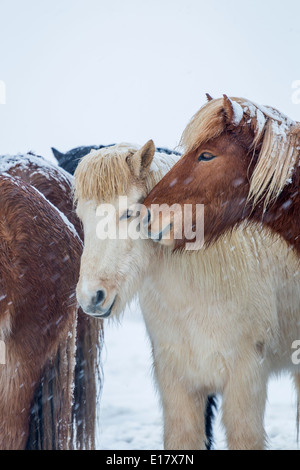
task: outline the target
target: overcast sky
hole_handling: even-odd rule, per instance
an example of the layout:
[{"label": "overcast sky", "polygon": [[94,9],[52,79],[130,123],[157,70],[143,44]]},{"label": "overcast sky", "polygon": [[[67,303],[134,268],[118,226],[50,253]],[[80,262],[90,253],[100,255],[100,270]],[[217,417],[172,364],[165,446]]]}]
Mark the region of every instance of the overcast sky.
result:
[{"label": "overcast sky", "polygon": [[300,105],[292,102],[292,83],[300,79],[300,0],[294,0],[25,0],[0,0],[0,78],[6,85],[6,105],[0,105],[0,153],[15,153],[33,150],[50,158],[52,145],[63,151],[79,145],[106,144],[122,141],[142,144],[151,137],[157,145],[173,147],[177,145],[181,134],[188,121],[204,102],[204,92],[210,92],[215,98],[225,93],[234,96],[240,96],[277,107],[296,120],[300,120]]}]

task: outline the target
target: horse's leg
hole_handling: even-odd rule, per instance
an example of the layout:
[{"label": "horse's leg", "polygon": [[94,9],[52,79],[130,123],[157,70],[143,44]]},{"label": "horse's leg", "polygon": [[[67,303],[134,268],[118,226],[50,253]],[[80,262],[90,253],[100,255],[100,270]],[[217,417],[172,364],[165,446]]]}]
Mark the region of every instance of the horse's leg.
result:
[{"label": "horse's leg", "polygon": [[28,436],[29,420],[30,406],[33,393],[32,387],[26,384],[27,377],[6,365],[7,366],[1,366],[0,379],[1,388],[0,397],[0,450],[24,450]]},{"label": "horse's leg", "polygon": [[32,401],[37,384],[39,384],[41,367],[38,361],[40,355],[37,353],[37,359],[34,355],[22,354],[23,350],[23,344],[8,337],[6,340],[6,363],[0,366],[0,450],[24,450],[28,439],[30,414]]},{"label": "horse's leg", "polygon": [[156,377],[160,391],[163,409],[164,421],[164,448],[170,450],[180,449],[183,450],[193,450],[206,449],[205,422],[205,414],[207,398],[207,394],[191,390],[182,382],[178,376],[174,376],[167,368],[160,369],[159,365],[155,367]]},{"label": "horse's leg", "polygon": [[297,396],[297,441],[299,441],[300,420],[300,372],[295,374],[294,375],[294,379]]},{"label": "horse's leg", "polygon": [[265,448],[266,438],[264,427],[264,416],[267,394],[267,377],[258,361],[253,361],[251,367],[245,365],[235,366],[226,386],[223,395],[223,421],[226,431],[228,447],[231,450],[262,450]]}]

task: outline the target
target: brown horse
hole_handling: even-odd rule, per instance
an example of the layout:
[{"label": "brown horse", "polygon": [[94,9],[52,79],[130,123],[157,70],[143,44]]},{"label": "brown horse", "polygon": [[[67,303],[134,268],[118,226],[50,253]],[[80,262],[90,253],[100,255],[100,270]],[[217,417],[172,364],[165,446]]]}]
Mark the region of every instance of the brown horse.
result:
[{"label": "brown horse", "polygon": [[[30,189],[45,207],[44,211],[54,212],[59,222],[54,227],[55,236],[48,230],[48,237],[53,238],[49,245],[45,229],[39,231],[40,241],[32,239],[32,245],[28,245],[27,254],[27,265],[34,276],[23,280],[31,287],[23,302],[23,308],[29,316],[34,314],[35,297],[30,294],[34,291],[43,293],[39,302],[45,302],[42,311],[51,321],[47,329],[55,322],[60,326],[60,333],[51,338],[44,334],[45,323],[36,322],[35,328],[39,337],[43,337],[48,352],[51,348],[51,353],[42,354],[36,350],[36,343],[28,341],[28,347],[31,355],[39,354],[43,372],[41,377],[39,365],[31,366],[37,379],[32,386],[31,394],[22,397],[11,393],[10,401],[3,395],[1,401],[4,408],[19,406],[26,411],[31,405],[30,424],[29,429],[25,412],[24,424],[18,435],[23,431],[22,440],[11,429],[15,421],[15,415],[11,413],[5,418],[1,415],[4,434],[14,436],[9,440],[0,438],[0,448],[24,448],[24,442],[27,449],[92,449],[95,445],[95,418],[97,387],[97,382],[99,375],[98,355],[102,329],[101,322],[94,322],[79,310],[78,314],[73,290],[77,280],[81,250],[81,242],[74,229],[73,224],[82,236],[81,229],[72,206],[71,181],[67,173],[41,158],[31,155],[12,157],[0,157],[0,170],[14,176],[14,182],[18,182],[23,189],[28,187],[27,182],[40,191]],[[61,258],[56,248],[66,243],[64,231],[74,238],[66,244],[73,257],[67,256]],[[5,264],[1,263],[1,282],[5,284],[5,293],[12,273],[4,270]],[[66,322],[71,319],[71,313],[74,318],[72,336],[62,327],[60,317]],[[30,220],[25,211],[23,221],[24,229],[30,233]],[[37,258],[38,264],[30,260],[36,250],[35,242],[41,245]],[[49,251],[50,262],[41,263],[41,253]],[[28,375],[23,375],[24,388],[32,381],[27,367]],[[67,303],[62,301],[63,291],[68,292],[69,299]],[[59,431],[59,422],[63,423],[69,433]],[[25,334],[36,334],[31,330],[33,316]],[[22,331],[19,324],[13,333],[19,337]],[[8,256],[6,246],[2,246],[1,257]],[[22,285],[16,285],[15,299],[19,291],[21,297]],[[6,338],[5,342],[7,357],[10,344]],[[28,210],[33,205],[27,196]],[[2,300],[0,311],[5,311],[5,306]],[[63,397],[69,389],[68,401]],[[11,366],[17,358],[11,356]],[[56,295],[55,283],[60,285]],[[22,360],[23,350],[20,348],[19,352]],[[1,191],[1,202],[5,201]],[[51,203],[58,206],[60,213]],[[39,216],[30,219],[37,221]],[[48,198],[50,202],[46,201],[43,195]],[[64,276],[64,283],[60,282]]]},{"label": "brown horse", "polygon": [[[182,158],[156,186],[145,201],[146,206],[178,203],[182,207],[187,204],[193,205],[193,226],[197,225],[195,204],[203,204],[205,213],[204,221],[205,241],[208,244],[246,219],[262,224],[280,235],[300,253],[300,195],[299,191],[300,173],[299,161],[300,149],[300,125],[273,108],[260,106],[241,98],[229,99],[226,95],[221,99],[213,99],[208,95],[208,102],[195,115],[183,133],[182,142],[185,152]],[[170,243],[177,248],[187,245],[183,224],[175,234],[176,227],[169,225],[169,230],[162,211],[155,207],[148,215],[150,222],[149,230],[153,232],[159,227],[166,235],[162,243]]]}]

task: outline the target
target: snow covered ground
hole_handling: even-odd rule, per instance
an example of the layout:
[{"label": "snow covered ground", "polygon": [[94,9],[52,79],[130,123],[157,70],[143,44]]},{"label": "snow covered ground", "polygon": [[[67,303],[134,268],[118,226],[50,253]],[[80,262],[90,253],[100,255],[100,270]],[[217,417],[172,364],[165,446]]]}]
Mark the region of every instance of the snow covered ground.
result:
[{"label": "snow covered ground", "polygon": [[[162,436],[162,417],[157,394],[153,385],[150,347],[141,314],[137,302],[131,308],[126,310],[124,316],[119,323],[112,321],[105,323],[105,345],[102,353],[104,372],[104,387],[101,401],[100,422],[98,436],[98,448],[109,450],[140,450],[147,449],[158,450],[163,449]],[[269,397],[266,415],[266,427],[269,438],[269,449],[298,450],[296,431],[296,398],[291,379],[284,375],[281,379],[272,379],[269,388]],[[215,425],[215,449],[227,449],[219,411]]]}]

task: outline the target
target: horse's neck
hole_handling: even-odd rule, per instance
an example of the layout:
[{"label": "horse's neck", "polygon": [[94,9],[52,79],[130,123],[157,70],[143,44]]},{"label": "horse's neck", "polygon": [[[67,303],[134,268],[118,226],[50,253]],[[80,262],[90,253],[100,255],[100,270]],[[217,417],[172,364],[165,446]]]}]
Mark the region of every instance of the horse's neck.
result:
[{"label": "horse's neck", "polygon": [[[253,231],[251,227],[246,228],[240,227],[232,233],[226,235],[208,248],[195,251],[173,252],[168,248],[156,244],[155,251],[151,260],[151,267],[148,274],[159,289],[171,289],[174,293],[174,285],[179,293],[183,290],[187,290],[193,293],[196,289],[200,288],[208,291],[222,285],[229,289],[234,288],[243,282],[243,275],[249,271],[262,245],[262,234],[258,231]],[[247,283],[247,276],[245,276],[245,288]],[[168,280],[167,284],[164,279]]]},{"label": "horse's neck", "polygon": [[262,204],[254,211],[252,216],[257,221],[269,227],[273,231],[280,235],[292,246],[296,249],[300,255],[300,195],[299,191],[300,181],[300,167],[297,167],[291,184],[287,185],[278,198],[267,210],[264,214]]}]

